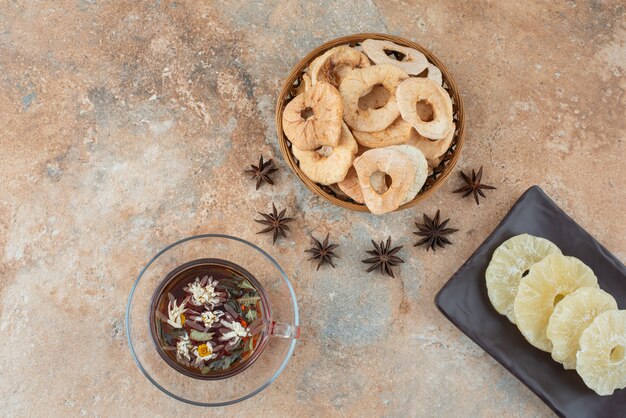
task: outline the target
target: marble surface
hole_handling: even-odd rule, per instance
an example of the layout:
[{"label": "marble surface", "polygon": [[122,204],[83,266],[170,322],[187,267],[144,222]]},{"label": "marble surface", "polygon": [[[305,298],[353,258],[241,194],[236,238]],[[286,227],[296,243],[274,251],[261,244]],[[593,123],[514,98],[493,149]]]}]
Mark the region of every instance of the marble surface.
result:
[{"label": "marble surface", "polygon": [[[0,410],[4,416],[177,416],[202,413],[207,416],[424,416],[550,416],[550,410],[523,385],[448,322],[433,305],[435,293],[492,230],[523,191],[538,183],[563,209],[622,260],[626,260],[625,215],[626,9],[622,1],[498,2],[361,1],[206,2],[11,1],[0,2],[0,376]],[[451,192],[461,184],[456,174],[428,201],[412,209],[382,217],[353,213],[334,207],[310,193],[285,166],[276,143],[273,106],[284,75],[306,52],[332,37],[366,31],[385,32],[407,37],[429,48],[444,61],[460,86],[467,110],[466,146],[458,167],[465,170],[485,165],[485,181],[498,187],[480,206]],[[264,392],[234,408],[204,410],[169,399],[150,384],[134,365],[125,340],[124,309],[131,284],[145,261],[170,242],[200,232],[224,232],[245,238],[267,249],[291,276],[301,306],[302,338],[284,374]],[[453,236],[454,245],[434,254],[414,247],[413,222],[425,212],[432,215],[439,208],[461,231]],[[400,253],[407,261],[394,279],[364,272],[361,261],[371,238],[379,240],[391,235],[405,248]],[[270,237],[256,234],[255,213],[270,209],[272,200],[296,217],[290,237],[272,246]],[[338,268],[315,271],[314,265],[302,261],[312,233],[320,238],[328,232],[340,244]],[[262,154],[276,158],[281,168],[275,186],[257,190],[242,171]]]}]

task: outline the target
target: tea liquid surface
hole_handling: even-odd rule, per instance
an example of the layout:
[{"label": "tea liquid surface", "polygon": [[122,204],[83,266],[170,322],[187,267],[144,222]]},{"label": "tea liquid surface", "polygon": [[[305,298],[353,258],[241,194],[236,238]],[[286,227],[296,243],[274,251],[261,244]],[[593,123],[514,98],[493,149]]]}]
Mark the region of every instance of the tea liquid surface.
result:
[{"label": "tea liquid surface", "polygon": [[269,315],[269,306],[259,282],[247,271],[234,263],[217,259],[200,259],[181,265],[168,274],[154,295],[150,320],[154,339],[160,355],[175,369],[188,376],[203,379],[217,379],[231,376],[245,369],[260,353],[266,342],[266,325]]}]

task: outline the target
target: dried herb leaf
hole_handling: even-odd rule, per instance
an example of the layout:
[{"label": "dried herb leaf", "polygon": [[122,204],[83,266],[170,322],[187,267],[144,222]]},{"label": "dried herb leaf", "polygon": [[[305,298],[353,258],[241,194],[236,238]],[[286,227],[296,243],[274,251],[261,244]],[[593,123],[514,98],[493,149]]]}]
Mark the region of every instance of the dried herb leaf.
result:
[{"label": "dried herb leaf", "polygon": [[241,347],[237,349],[230,352],[234,355],[239,355],[243,354],[244,350],[244,347]]},{"label": "dried herb leaf", "polygon": [[189,335],[192,340],[204,342],[209,341],[211,340],[214,334],[214,333],[201,332],[196,330],[191,330],[190,334]]},{"label": "dried herb leaf", "polygon": [[253,338],[249,338],[244,347],[244,354],[253,350],[254,346]]},{"label": "dried herb leaf", "polygon": [[234,356],[229,356],[227,357],[223,357],[222,359],[211,362],[207,367],[211,370],[226,370],[233,362]]},{"label": "dried herb leaf", "polygon": [[[224,309],[236,319],[240,316],[242,315],[241,307],[236,301],[232,300],[224,304]],[[235,315],[232,315],[234,311]]]},{"label": "dried herb leaf", "polygon": [[257,319],[258,315],[257,316],[257,311],[254,309],[249,309],[246,313],[245,317],[249,324],[253,322],[253,321]]},{"label": "dried herb leaf", "polygon": [[186,325],[193,329],[198,331],[203,332],[205,331],[205,327],[194,321],[189,321]]},{"label": "dried herb leaf", "polygon": [[249,282],[249,281],[244,278],[241,279],[243,280],[239,283],[239,287],[252,290],[256,292],[256,288],[253,287]]},{"label": "dried herb leaf", "polygon": [[161,312],[157,310],[156,312],[156,316],[162,321],[165,323],[167,323],[169,318],[164,314]]},{"label": "dried herb leaf", "polygon": [[241,338],[234,346],[233,345],[229,351],[231,353],[232,353],[236,350],[243,348],[243,341]]},{"label": "dried herb leaf", "polygon": [[238,298],[237,301],[239,304],[246,305],[246,306],[255,304],[260,300],[260,296],[246,296],[244,297]]}]

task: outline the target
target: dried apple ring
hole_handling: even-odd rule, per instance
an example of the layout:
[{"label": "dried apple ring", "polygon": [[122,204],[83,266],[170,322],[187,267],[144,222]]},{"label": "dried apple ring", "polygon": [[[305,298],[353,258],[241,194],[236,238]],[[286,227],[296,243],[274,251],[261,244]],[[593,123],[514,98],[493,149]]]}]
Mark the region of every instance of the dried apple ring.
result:
[{"label": "dried apple ring", "polygon": [[405,153],[413,160],[416,170],[416,174],[414,179],[406,194],[400,203],[401,205],[413,200],[422,188],[426,181],[428,176],[428,165],[427,160],[422,152],[417,148],[407,145],[395,145],[387,148],[395,149]]},{"label": "dried apple ring", "polygon": [[329,83],[338,88],[346,75],[355,68],[362,68],[370,66],[369,59],[362,53],[345,45],[332,48],[317,58],[311,63],[310,67],[311,81],[314,86],[320,81],[324,81]]},{"label": "dried apple ring", "polygon": [[430,63],[429,62],[427,69],[427,73],[425,77],[426,78],[432,80],[441,86],[443,83],[442,74],[440,69],[434,65]]},{"label": "dried apple ring", "polygon": [[[414,183],[417,172],[414,159],[407,153],[391,147],[368,150],[359,157],[355,159],[353,164],[357,173],[365,203],[371,212],[378,215],[393,211],[399,207]],[[381,172],[391,177],[391,185],[382,193],[376,190],[371,180],[372,176],[379,178]]]},{"label": "dried apple ring", "polygon": [[328,185],[340,182],[345,178],[351,166],[358,149],[358,146],[347,126],[342,123],[342,133],[340,141],[336,147],[323,146],[321,149],[313,151],[303,151],[294,146],[292,149],[293,154],[299,161],[299,167],[308,178],[317,183],[324,185]]},{"label": "dried apple ring", "polygon": [[[400,203],[402,205],[414,199],[425,183],[429,173],[428,164],[425,158],[419,149],[406,145],[389,146],[387,149],[395,149],[405,153],[412,159],[416,168],[416,175],[411,186]],[[370,178],[370,182],[371,186],[378,194],[382,194],[388,190],[386,175],[380,172],[375,172]]]},{"label": "dried apple ring", "polygon": [[[340,89],[344,104],[344,118],[347,124],[353,129],[364,132],[373,132],[380,131],[388,127],[400,115],[396,101],[396,90],[399,84],[408,78],[408,74],[402,70],[390,64],[382,64],[353,70],[343,79]],[[380,85],[389,92],[389,98],[383,107],[375,108],[359,108],[359,99],[376,85]]]},{"label": "dried apple ring", "polygon": [[456,125],[453,123],[451,128],[445,138],[438,140],[432,140],[422,136],[414,130],[412,132],[411,139],[405,144],[413,146],[421,150],[428,162],[429,166],[436,167],[440,162],[438,160],[449,148],[453,140],[456,128]]},{"label": "dried apple ring", "polygon": [[364,95],[359,98],[358,105],[359,109],[366,109],[370,108],[374,109],[378,109],[382,107],[386,104],[389,99],[391,95],[381,84],[377,84],[364,92]]},{"label": "dried apple ring", "polygon": [[352,165],[343,181],[337,182],[337,186],[343,193],[356,202],[363,204],[364,200],[360,185],[356,171]]},{"label": "dried apple ring", "polygon": [[324,145],[336,147],[341,137],[343,108],[341,96],[333,86],[325,82],[319,82],[304,93],[297,96],[288,103],[284,109],[282,121],[285,134],[294,146],[301,150],[312,151]]},{"label": "dried apple ring", "polygon": [[301,94],[307,91],[311,88],[311,77],[307,74],[303,74],[302,78],[300,83],[296,89],[296,96]]},{"label": "dried apple ring", "polygon": [[[351,198],[350,197],[350,196],[343,192],[338,186],[339,183],[335,183],[327,186],[330,191],[335,194],[336,197],[342,200],[346,201]],[[347,178],[350,172],[350,170],[346,176],[346,178]],[[350,167],[351,170],[353,170],[353,167]]]},{"label": "dried apple ring", "polygon": [[[356,172],[353,166],[351,166],[345,178],[340,182],[336,184],[337,187],[342,193],[356,202],[362,204],[364,204],[363,194],[362,193]],[[358,157],[368,150],[368,148],[359,145],[358,150],[355,157]]]},{"label": "dried apple ring", "polygon": [[[426,78],[410,78],[402,82],[398,87],[396,92],[398,107],[403,119],[413,126],[422,136],[432,139],[438,139],[445,138],[448,134],[453,125],[452,106],[450,97],[446,91],[439,85],[435,82]],[[420,115],[421,111],[420,106],[425,106],[433,112],[426,116]]]},{"label": "dried apple ring", "polygon": [[424,54],[417,50],[412,48],[402,46],[389,41],[376,40],[372,39],[367,39],[361,44],[366,55],[376,64],[389,64],[394,65],[411,75],[417,75],[424,71],[428,65],[428,61]]},{"label": "dried apple ring", "polygon": [[383,130],[376,132],[364,132],[353,130],[353,134],[358,143],[363,146],[371,148],[379,148],[393,145],[397,145],[407,143],[417,134],[411,125],[409,124],[400,117],[398,117],[393,123]]}]

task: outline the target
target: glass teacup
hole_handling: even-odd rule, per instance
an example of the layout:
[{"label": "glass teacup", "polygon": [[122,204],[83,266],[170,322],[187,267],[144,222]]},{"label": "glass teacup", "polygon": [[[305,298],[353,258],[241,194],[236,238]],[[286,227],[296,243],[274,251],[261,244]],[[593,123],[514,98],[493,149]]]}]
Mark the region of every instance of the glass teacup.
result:
[{"label": "glass teacup", "polygon": [[[223,406],[249,398],[264,389],[280,375],[292,354],[299,334],[299,323],[297,303],[293,289],[284,271],[266,252],[245,240],[225,235],[209,234],[186,238],[171,245],[158,253],[143,269],[134,284],[127,307],[126,322],[129,345],[136,363],[149,380],[165,393],[184,402],[206,406]],[[178,305],[182,302],[172,294],[182,295],[181,286],[189,286],[196,278],[206,284],[207,266],[231,269],[253,287],[258,294],[258,314],[253,324],[247,324],[244,315],[245,310],[222,309],[226,325],[236,320],[253,332],[248,338],[254,338],[254,349],[248,357],[222,370],[212,370],[204,374],[201,367],[187,367],[171,352],[172,348],[163,338],[163,328],[172,329],[167,323],[168,303],[174,297]],[[185,312],[188,316],[173,319],[177,327],[194,317],[202,307],[189,304],[190,310]],[[219,268],[213,272],[214,280],[222,279]],[[192,341],[197,353],[201,343]],[[209,331],[219,330],[220,325],[214,325]],[[197,323],[186,323],[197,328]],[[221,302],[225,302],[227,298],[223,296]],[[215,339],[213,346],[220,343]],[[223,355],[232,354],[226,350]]]}]

